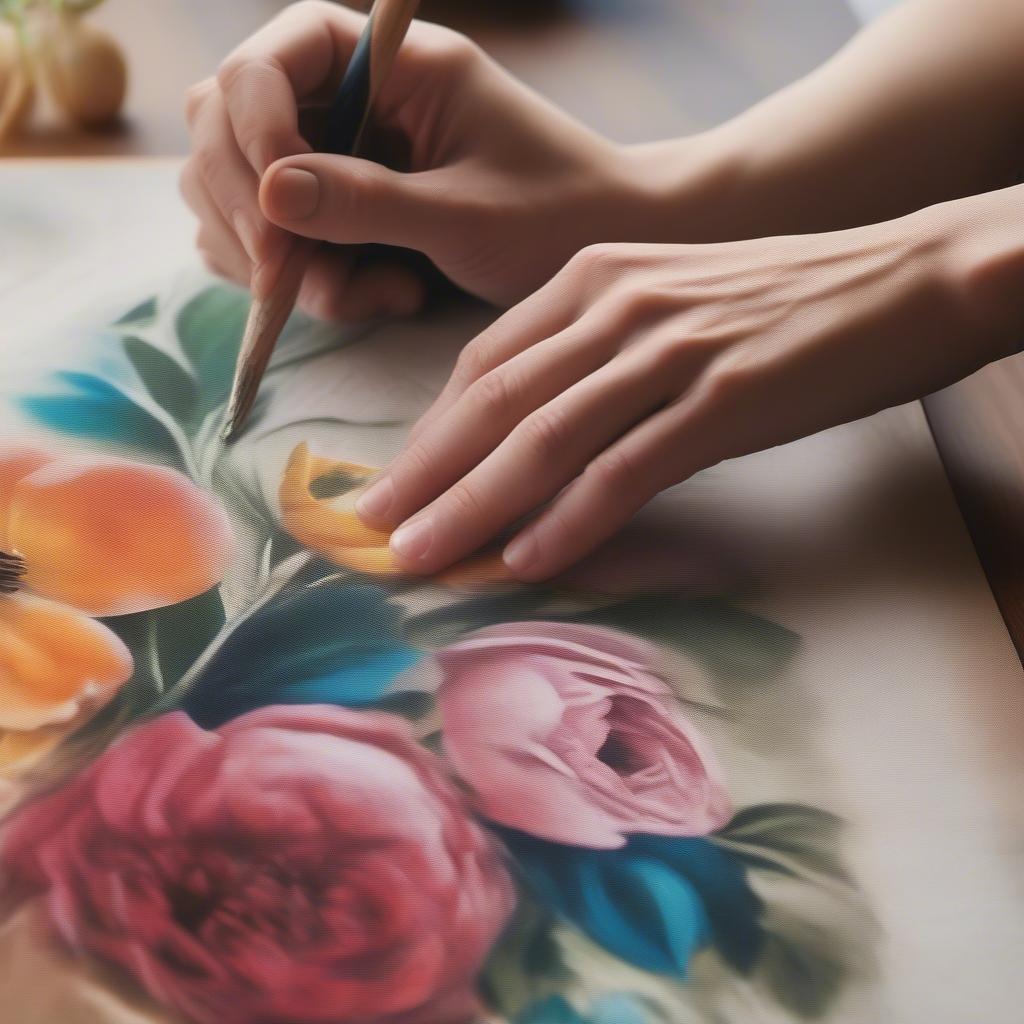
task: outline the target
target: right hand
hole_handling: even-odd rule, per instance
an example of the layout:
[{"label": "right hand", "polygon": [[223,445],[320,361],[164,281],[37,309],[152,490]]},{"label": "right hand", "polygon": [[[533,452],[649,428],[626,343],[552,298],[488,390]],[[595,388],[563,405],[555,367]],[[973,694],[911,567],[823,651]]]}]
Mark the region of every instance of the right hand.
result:
[{"label": "right hand", "polygon": [[354,261],[352,244],[379,243],[422,251],[453,283],[486,300],[504,305],[518,301],[544,283],[578,250],[598,240],[638,237],[645,199],[629,150],[598,136],[515,80],[462,35],[435,25],[414,21],[373,109],[373,130],[398,140],[409,156],[401,172],[369,160],[314,153],[299,128],[313,109],[330,101],[366,18],[333,3],[305,0],[289,7],[228,56],[216,76],[191,88],[186,106],[193,150],[182,173],[181,190],[199,219],[198,246],[211,269],[265,296],[291,249],[291,233],[342,244],[343,248],[318,248],[304,280],[299,303],[311,315],[341,321],[417,311],[424,298],[424,283],[406,263]]}]

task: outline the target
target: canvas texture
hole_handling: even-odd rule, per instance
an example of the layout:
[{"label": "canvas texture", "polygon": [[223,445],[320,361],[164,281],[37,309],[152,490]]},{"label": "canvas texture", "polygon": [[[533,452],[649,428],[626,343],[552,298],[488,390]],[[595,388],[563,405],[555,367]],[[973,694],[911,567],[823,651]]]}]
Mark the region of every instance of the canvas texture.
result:
[{"label": "canvas texture", "polygon": [[787,674],[802,652],[800,635],[750,607],[751,580],[728,551],[690,543],[672,524],[643,522],[550,584],[523,586],[509,579],[496,552],[485,551],[431,580],[401,575],[383,535],[360,524],[352,501],[444,380],[444,363],[431,353],[480,326],[489,314],[473,307],[422,326],[414,349],[396,326],[367,339],[293,318],[242,440],[226,448],[218,436],[249,299],[241,292],[203,280],[162,295],[143,296],[112,323],[88,323],[81,339],[24,375],[6,401],[0,465],[0,535],[8,590],[0,599],[0,1007],[18,1023],[167,1022],[209,1024],[651,1024],[828,1019],[872,992],[879,926],[846,855],[843,818],[826,782],[811,801],[793,771],[817,770],[811,720],[796,709],[759,734],[767,703],[793,699]]}]

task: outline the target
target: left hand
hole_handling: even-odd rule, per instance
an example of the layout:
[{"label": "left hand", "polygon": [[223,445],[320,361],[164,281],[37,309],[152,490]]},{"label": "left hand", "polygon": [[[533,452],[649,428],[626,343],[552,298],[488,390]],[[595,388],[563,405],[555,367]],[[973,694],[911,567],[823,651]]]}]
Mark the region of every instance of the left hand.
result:
[{"label": "left hand", "polygon": [[367,523],[386,528],[402,523],[390,542],[400,564],[412,573],[432,573],[458,560],[551,501],[505,548],[504,560],[519,579],[540,580],[562,571],[604,541],[659,491],[725,459],[771,447],[933,391],[1012,349],[1017,319],[994,311],[974,294],[986,294],[976,216],[949,203],[883,224],[824,234],[770,238],[710,245],[604,244],[585,249],[545,286],[494,323],[465,349],[445,390],[415,428],[405,449],[356,506]]}]

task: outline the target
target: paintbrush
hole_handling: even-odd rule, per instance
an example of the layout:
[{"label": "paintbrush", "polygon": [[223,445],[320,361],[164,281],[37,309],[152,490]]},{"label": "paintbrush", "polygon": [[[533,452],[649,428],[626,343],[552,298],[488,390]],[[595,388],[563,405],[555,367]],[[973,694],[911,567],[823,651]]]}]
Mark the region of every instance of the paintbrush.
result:
[{"label": "paintbrush", "polygon": [[[356,152],[372,104],[390,69],[418,6],[418,0],[375,0],[329,111],[321,151],[350,156]],[[251,305],[235,371],[222,438],[227,442],[236,437],[253,405],[260,384],[280,333],[294,307],[303,278],[316,242],[306,239],[298,239],[273,287],[265,297],[254,299]]]}]

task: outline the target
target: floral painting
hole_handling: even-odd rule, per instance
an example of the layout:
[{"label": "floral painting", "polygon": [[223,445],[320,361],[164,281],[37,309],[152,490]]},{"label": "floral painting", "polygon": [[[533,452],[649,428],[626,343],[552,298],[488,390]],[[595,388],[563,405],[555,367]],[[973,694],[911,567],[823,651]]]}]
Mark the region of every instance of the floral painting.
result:
[{"label": "floral painting", "polygon": [[[843,820],[831,807],[743,799],[745,686],[770,693],[773,679],[800,655],[795,633],[746,609],[742,570],[670,533],[630,531],[563,577],[544,585],[516,585],[488,550],[428,581],[399,574],[383,535],[358,521],[352,503],[375,469],[348,447],[348,410],[287,400],[288,382],[317,369],[341,342],[323,328],[293,320],[243,441],[226,448],[219,436],[248,297],[209,285],[184,297],[148,299],[99,332],[75,364],[42,371],[8,400],[19,430],[5,431],[0,464],[0,1005],[8,1021],[233,1024],[664,1024],[827,1020],[870,972],[875,931],[867,904],[845,863]],[[360,429],[404,429],[383,416]]]}]

